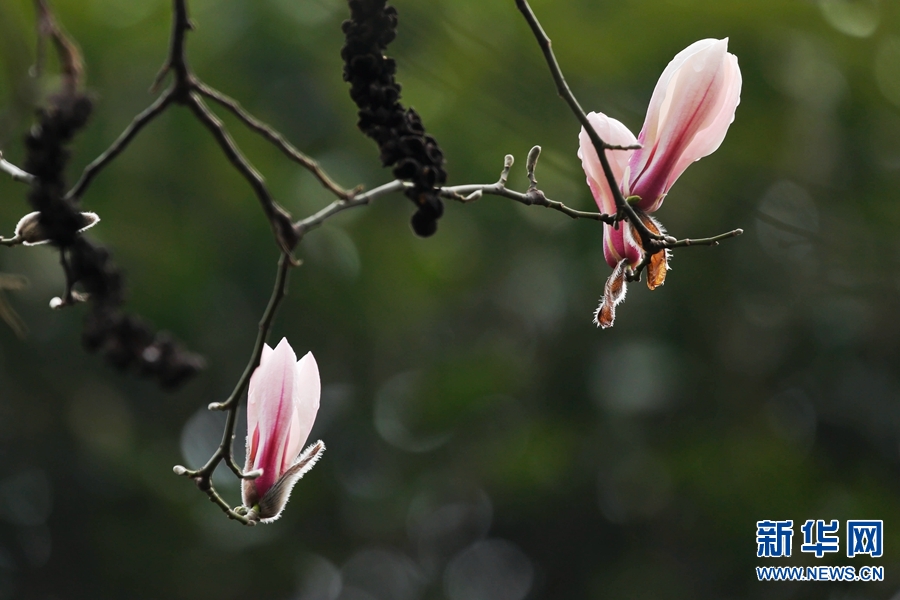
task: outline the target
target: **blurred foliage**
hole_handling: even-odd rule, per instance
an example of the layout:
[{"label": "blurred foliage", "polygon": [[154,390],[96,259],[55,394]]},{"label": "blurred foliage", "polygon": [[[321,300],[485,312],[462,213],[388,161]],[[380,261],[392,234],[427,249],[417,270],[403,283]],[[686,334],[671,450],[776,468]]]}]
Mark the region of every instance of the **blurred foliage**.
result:
[{"label": "blurred foliage", "polygon": [[[722,148],[686,171],[659,214],[673,235],[701,237],[743,226],[747,234],[716,247],[678,250],[666,286],[654,293],[634,284],[612,330],[598,331],[589,322],[607,275],[599,225],[490,196],[470,205],[450,204],[433,239],[416,239],[409,230],[410,203],[398,195],[343,214],[306,238],[272,342],[287,335],[297,352],[314,351],[325,383],[315,436],[329,445],[323,461],[299,484],[280,522],[249,529],[230,522],[170,466],[184,462],[196,467],[217,445],[222,415],[206,413],[206,404],[226,397],[246,361],[274,277],[277,250],[255,198],[202,127],[180,109],[151,124],[90,188],[83,205],[104,218],[90,233],[112,248],[130,281],[130,307],[207,356],[210,368],[178,394],[166,395],[147,382],[113,372],[80,348],[80,308],[51,313],[46,303],[63,289],[57,257],[47,248],[0,249],[0,272],[28,277],[30,288],[3,292],[30,332],[25,342],[0,323],[0,598],[223,598],[520,600],[524,598],[891,597],[900,585],[900,350],[898,229],[900,214],[900,4],[886,0],[646,0],[533,2],[581,105],[617,117],[637,132],[657,76],[676,52],[699,38],[728,36],[745,78],[740,108]],[[406,103],[415,107],[446,153],[451,184],[496,181],[506,152],[517,156],[510,185],[524,190],[523,157],[534,143],[545,148],[536,175],[548,196],[584,210],[594,207],[576,156],[578,125],[556,94],[540,53],[512,0],[398,0],[400,35],[392,46]],[[189,56],[194,70],[313,155],[346,187],[387,182],[374,145],[355,130],[355,109],[341,80],[340,25],[348,10],[340,0],[193,0]],[[153,99],[146,91],[166,54],[170,7],[165,0],[55,0],[60,20],[83,48],[97,113],[74,149],[72,179]],[[18,164],[34,101],[52,88],[54,78],[28,79],[35,44],[30,1],[2,0],[0,9],[0,150]],[[331,200],[312,178],[224,114],[231,132],[295,218],[310,214]],[[800,554],[800,524],[808,518],[833,519],[845,519],[884,519],[884,559]],[[758,584],[752,568],[758,565],[884,564],[885,584]],[[794,556],[789,559],[756,559],[755,521],[794,519]],[[24,187],[0,176],[0,229],[8,235],[26,210]],[[238,487],[222,473],[222,492],[237,505]]]}]

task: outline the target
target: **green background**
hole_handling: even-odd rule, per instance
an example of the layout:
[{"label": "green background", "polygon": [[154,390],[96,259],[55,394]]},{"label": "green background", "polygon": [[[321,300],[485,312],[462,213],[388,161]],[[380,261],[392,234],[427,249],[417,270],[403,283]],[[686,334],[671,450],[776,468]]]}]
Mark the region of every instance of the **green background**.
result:
[{"label": "green background", "polygon": [[[246,363],[275,272],[278,251],[254,196],[200,124],[179,107],[152,123],[90,187],[83,204],[104,219],[89,235],[109,246],[128,276],[129,308],[208,357],[208,369],[177,393],[165,394],[148,381],[114,372],[79,344],[83,306],[55,313],[47,303],[63,291],[58,259],[50,248],[0,248],[0,271],[28,276],[30,288],[3,294],[30,329],[24,342],[0,323],[0,598],[276,598],[361,600],[595,598],[891,598],[900,584],[900,318],[900,243],[900,3],[884,0],[628,0],[534,0],[573,91],[586,109],[607,112],[638,132],[656,79],[673,55],[696,39],[726,36],[744,74],[741,105],[721,149],[687,170],[656,215],[677,237],[704,237],[742,226],[746,235],[713,248],[678,249],[665,287],[653,292],[633,283],[612,330],[599,331],[589,322],[607,276],[600,224],[495,197],[448,206],[435,237],[418,240],[407,225],[413,206],[399,194],[343,214],[306,238],[271,343],[286,335],[297,352],[314,351],[323,381],[322,409],[312,435],[329,446],[320,464],[298,485],[280,522],[250,529],[227,520],[189,481],[172,475],[172,464],[200,465],[216,446],[222,419],[204,407],[227,396]],[[510,187],[525,190],[524,157],[535,143],[544,147],[536,176],[548,197],[586,211],[594,208],[576,152],[579,126],[556,93],[537,45],[512,0],[397,0],[401,30],[388,52],[396,58],[404,103],[414,106],[446,154],[450,184],[493,183],[508,152],[516,156]],[[189,61],[201,79],[234,97],[316,159],[343,185],[374,187],[391,179],[378,163],[376,146],[355,129],[356,112],[341,78],[341,22],[349,12],[338,0],[195,0],[190,5],[197,28],[188,39]],[[146,92],[166,55],[171,6],[163,0],[55,0],[59,18],[83,49],[96,114],[73,148],[70,182],[154,97]],[[54,88],[55,78],[27,79],[34,55],[33,12],[27,0],[0,2],[0,150],[18,165],[35,101]],[[310,175],[219,110],[239,144],[295,219],[311,214],[332,200]],[[885,583],[758,583],[754,566],[884,565]],[[846,559],[843,523],[848,519],[884,519],[885,557]],[[756,559],[756,520],[794,519],[793,557]],[[842,552],[820,559],[799,551],[804,519],[840,520]],[[8,236],[26,210],[25,187],[1,176],[0,232]],[[240,502],[234,478],[222,472],[218,484],[231,505]]]}]

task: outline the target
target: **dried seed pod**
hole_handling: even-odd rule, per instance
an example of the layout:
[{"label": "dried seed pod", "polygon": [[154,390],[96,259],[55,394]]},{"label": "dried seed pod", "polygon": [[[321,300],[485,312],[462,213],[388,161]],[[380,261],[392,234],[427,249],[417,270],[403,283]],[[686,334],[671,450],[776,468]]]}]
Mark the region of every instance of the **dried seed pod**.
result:
[{"label": "dried seed pod", "polygon": [[437,221],[443,213],[443,203],[436,188],[447,182],[443,153],[434,138],[426,134],[420,118],[413,108],[406,109],[399,103],[401,87],[395,80],[396,62],[383,54],[387,46],[396,37],[397,13],[395,8],[387,5],[385,0],[350,0],[351,18],[341,25],[347,39],[341,53],[344,62],[344,80],[351,84],[350,95],[359,108],[358,128],[379,145],[381,163],[385,166],[393,166],[394,177],[413,183],[405,193],[419,208],[410,221],[414,232],[423,237],[431,236],[437,229]]}]

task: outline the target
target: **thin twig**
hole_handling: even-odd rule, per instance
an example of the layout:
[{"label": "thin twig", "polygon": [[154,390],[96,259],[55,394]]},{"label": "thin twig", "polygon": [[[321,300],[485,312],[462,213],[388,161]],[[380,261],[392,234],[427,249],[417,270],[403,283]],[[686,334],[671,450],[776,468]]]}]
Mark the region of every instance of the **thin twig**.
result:
[{"label": "thin twig", "polygon": [[102,154],[85,168],[79,180],[66,196],[67,199],[76,199],[81,197],[94,177],[123,151],[135,136],[151,121],[162,113],[174,101],[182,101],[188,95],[193,84],[193,79],[187,66],[184,52],[186,32],[192,28],[187,12],[186,0],[173,0],[173,22],[168,56],[151,89],[155,90],[165,75],[171,70],[175,72],[175,78],[171,86],[164,92],[146,109],[138,114],[112,145]]},{"label": "thin twig", "polygon": [[555,210],[575,219],[585,219],[599,221],[611,224],[617,221],[615,215],[610,215],[585,211],[581,211],[568,207],[564,203],[546,198],[540,190],[523,193],[511,190],[498,183],[492,184],[473,184],[445,187],[440,189],[441,196],[467,203],[480,199],[484,195],[493,195],[507,198],[528,206],[541,206]]},{"label": "thin twig", "polygon": [[[513,155],[506,155],[503,168],[499,180],[492,184],[472,184],[442,187],[438,190],[442,197],[458,201],[464,204],[476,201],[486,195],[500,196],[528,206],[543,206],[560,212],[574,219],[587,219],[613,224],[617,221],[616,216],[573,209],[560,202],[547,198],[542,191],[534,187],[523,193],[506,188],[508,176],[514,161]],[[327,220],[337,214],[346,210],[370,204],[374,199],[412,187],[411,183],[398,180],[394,180],[366,192],[358,193],[350,200],[336,200],[313,215],[295,223],[294,228],[299,240],[308,232],[320,226]],[[529,177],[533,178],[533,171]]]},{"label": "thin twig", "polygon": [[673,248],[693,246],[714,246],[718,245],[720,241],[738,236],[744,233],[742,229],[736,229],[734,230],[708,238],[686,239],[678,240],[672,243],[666,243],[666,248]]},{"label": "thin twig", "polygon": [[[742,235],[744,233],[743,229],[737,229],[707,238],[687,238],[678,240],[670,236],[665,236],[661,243],[663,250],[667,250],[677,248],[695,246],[717,246],[720,241]],[[642,271],[651,263],[652,254],[646,253],[638,265],[626,273],[626,280],[630,282],[636,281],[640,281]]]},{"label": "thin twig", "polygon": [[548,199],[538,187],[535,174],[535,170],[540,151],[540,146],[534,146],[529,153],[526,162],[526,174],[530,183],[528,190],[524,193],[514,191],[506,187],[509,172],[514,162],[513,155],[506,155],[500,178],[495,184],[477,185],[466,185],[452,186],[441,188],[440,192],[442,196],[467,203],[480,199],[484,195],[494,195],[504,197],[528,206],[543,206],[560,212],[574,219],[580,218],[600,221],[611,224],[617,221],[616,216],[573,209],[560,202]]},{"label": "thin twig", "polygon": [[290,216],[282,207],[277,204],[268,189],[263,178],[244,156],[233,140],[222,122],[207,106],[198,93],[192,92],[187,103],[197,119],[207,127],[215,138],[224,154],[235,168],[247,181],[255,193],[264,211],[270,222],[279,245],[284,253],[290,255],[297,242]]},{"label": "thin twig", "polygon": [[35,180],[34,176],[30,174],[9,162],[4,159],[1,151],[0,154],[0,172],[3,172],[11,176],[12,180],[15,181],[30,184]]},{"label": "thin twig", "polygon": [[161,114],[171,103],[174,96],[171,89],[165,92],[147,108],[135,117],[132,121],[114,142],[111,146],[85,168],[80,178],[66,196],[67,199],[76,199],[82,196],[95,176],[122,152],[134,138],[148,123]]},{"label": "thin twig", "polygon": [[215,490],[212,480],[213,472],[223,460],[239,479],[249,478],[253,476],[244,473],[234,460],[233,447],[239,402],[247,388],[251,377],[260,362],[264,345],[268,337],[279,306],[286,294],[289,273],[292,263],[288,255],[282,254],[279,259],[277,272],[272,295],[260,321],[258,335],[250,358],[233,391],[224,402],[210,404],[209,410],[222,410],[227,412],[226,421],[221,442],[216,451],[203,467],[197,470],[190,470],[179,465],[174,468],[175,473],[194,479],[200,489],[230,517],[246,525],[256,525],[254,521],[232,509]]},{"label": "thin twig", "polygon": [[596,132],[568,85],[552,50],[551,41],[543,29],[526,0],[515,0],[517,6],[530,26],[547,62],[559,94],[566,102],[575,116],[585,129],[597,153],[618,211],[626,216],[634,229],[639,233],[644,249],[652,254],[661,250],[664,246],[654,242],[660,242],[664,238],[651,232],[637,215],[634,209],[622,195],[605,152],[608,149],[616,150],[632,148],[607,144]]},{"label": "thin twig", "polygon": [[258,366],[264,345],[266,341],[279,306],[286,294],[289,271],[292,265],[283,255],[279,261],[275,282],[272,294],[258,326],[259,331],[250,360],[233,392],[225,402],[219,404],[211,405],[210,408],[216,410],[227,410],[236,405],[247,384],[254,369]]},{"label": "thin twig", "polygon": [[186,0],[173,0],[173,9],[172,32],[170,38],[169,52],[166,61],[158,73],[151,87],[151,91],[156,90],[170,71],[174,73],[173,89],[178,91],[185,97],[194,84],[194,78],[187,64],[186,57],[186,48],[185,44],[187,32],[193,29],[193,25],[189,18]]},{"label": "thin twig", "polygon": [[368,191],[356,194],[351,200],[336,200],[313,215],[301,220],[294,224],[294,231],[299,241],[306,233],[322,225],[323,222],[342,211],[369,204],[373,200],[379,197],[403,190],[413,185],[399,180],[395,180]]},{"label": "thin twig", "polygon": [[464,185],[445,187],[440,190],[441,195],[465,203],[472,202],[479,199],[485,194],[504,197],[526,205],[542,206],[556,210],[574,219],[580,218],[601,221],[613,225],[617,220],[616,216],[573,209],[558,201],[548,199],[538,187],[535,172],[538,158],[541,150],[541,146],[534,146],[529,152],[526,161],[526,174],[530,182],[528,190],[524,193],[517,192],[506,187],[508,176],[515,159],[512,155],[505,155],[504,166],[499,179],[495,184],[477,185]]},{"label": "thin twig", "polygon": [[323,186],[340,199],[347,200],[353,197],[354,191],[345,190],[326,174],[317,161],[299,151],[283,137],[283,135],[249,113],[235,100],[219,91],[208,86],[201,82],[197,82],[196,89],[199,93],[217,102],[226,108],[249,128],[258,133],[278,148],[287,156],[311,172]]}]

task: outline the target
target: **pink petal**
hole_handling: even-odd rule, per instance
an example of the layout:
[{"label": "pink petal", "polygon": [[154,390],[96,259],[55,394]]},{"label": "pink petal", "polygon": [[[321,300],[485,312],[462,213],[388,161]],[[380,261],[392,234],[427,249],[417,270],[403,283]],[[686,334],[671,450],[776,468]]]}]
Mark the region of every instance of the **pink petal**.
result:
[{"label": "pink petal", "polygon": [[[661,75],[654,89],[648,108],[644,125],[639,135],[639,141],[646,149],[655,147],[658,137],[659,122],[665,100],[672,97],[667,92],[671,80],[689,58],[698,52],[705,50],[719,40],[713,39],[704,39],[693,43],[678,53],[669,63]],[[638,172],[642,170],[652,153],[648,153],[632,161],[632,165]]]},{"label": "pink petal", "polygon": [[677,55],[665,70],[653,94],[643,129],[639,138],[644,147],[633,155],[631,161],[631,193],[642,197],[638,207],[649,213],[658,209],[670,187],[690,163],[714,151],[721,142],[733,117],[739,98],[741,81],[736,59],[727,52],[727,39],[721,40],[702,40],[693,44]]},{"label": "pink petal", "polygon": [[[581,160],[590,187],[595,200],[601,212],[608,214],[614,214],[616,210],[614,198],[611,192],[597,153],[591,142],[586,130],[582,128],[579,137],[579,148],[578,155]],[[586,116],[594,129],[604,142],[615,145],[630,145],[635,143],[636,139],[629,129],[622,123],[601,113],[591,112]],[[621,184],[626,166],[633,151],[607,150],[606,154],[616,181]]]},{"label": "pink petal", "polygon": [[254,481],[258,493],[262,495],[282,475],[282,460],[294,412],[293,397],[296,355],[285,338],[276,347],[261,363],[256,375],[258,379],[255,388],[257,403],[258,428],[260,433],[259,444],[253,469],[262,469],[263,474]]},{"label": "pink petal", "polygon": [[643,252],[636,240],[630,224],[626,220],[618,223],[618,228],[604,223],[604,256],[609,266],[614,268],[623,260],[627,260],[628,265],[634,267],[642,260]]},{"label": "pink petal", "polygon": [[[260,361],[260,366],[256,368],[251,376],[248,388],[247,419],[248,443],[248,451],[250,449],[249,437],[253,431],[257,428],[258,420],[259,394],[257,385],[261,365],[266,361],[273,351],[271,347],[264,343]],[[248,452],[248,461],[250,457],[250,453]]]},{"label": "pink petal", "polygon": [[690,164],[710,154],[719,148],[734,118],[736,109],[739,104],[742,84],[742,78],[736,56],[727,53],[725,68],[725,92],[720,95],[720,101],[709,124],[698,132],[682,154],[669,176],[667,187],[671,186]]},{"label": "pink petal", "polygon": [[287,471],[294,463],[302,450],[312,428],[319,408],[321,389],[320,377],[316,361],[312,353],[308,352],[296,364],[295,370],[293,397],[293,412],[290,431],[282,460],[282,472]]}]

